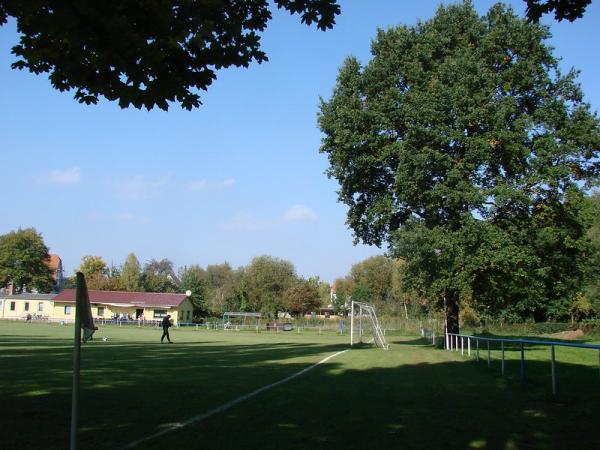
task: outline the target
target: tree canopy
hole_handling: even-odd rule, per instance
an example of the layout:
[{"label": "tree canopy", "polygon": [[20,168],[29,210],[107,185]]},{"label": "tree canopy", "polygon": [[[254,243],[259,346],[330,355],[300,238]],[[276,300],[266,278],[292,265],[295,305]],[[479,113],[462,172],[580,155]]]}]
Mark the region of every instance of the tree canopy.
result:
[{"label": "tree canopy", "polygon": [[462,4],[439,8],[434,18],[413,27],[403,26],[379,32],[372,45],[372,60],[364,67],[352,56],[342,64],[331,99],[322,101],[318,124],[325,135],[320,150],[329,157],[328,175],[340,182],[339,200],[348,206],[347,222],[354,232],[356,240],[375,245],[389,244],[391,254],[406,261],[405,283],[415,289],[422,289],[445,302],[449,331],[457,331],[459,298],[468,297],[482,300],[481,305],[493,305],[492,293],[504,292],[500,301],[527,307],[522,316],[529,317],[536,311],[549,314],[540,307],[562,299],[569,285],[580,283],[582,272],[577,258],[583,254],[585,232],[579,213],[583,196],[582,183],[598,177],[599,121],[583,101],[574,69],[564,75],[545,40],[551,35],[546,27],[528,22],[500,3],[481,18],[469,1]]},{"label": "tree canopy", "polygon": [[33,227],[10,232],[0,236],[0,287],[5,287],[12,283],[15,293],[30,292],[35,289],[40,292],[50,292],[54,286],[53,274],[48,264],[50,259],[49,253],[41,235]]},{"label": "tree canopy", "polygon": [[[74,98],[81,103],[96,104],[101,96],[122,106],[168,109],[171,101],[189,110],[201,104],[197,90],[206,90],[215,79],[217,70],[230,67],[248,67],[250,63],[268,61],[267,55],[261,50],[259,32],[264,31],[271,16],[268,0],[161,0],[157,1],[135,0],[101,2],[86,0],[71,2],[56,0],[0,0],[0,25],[4,25],[9,17],[15,18],[21,41],[11,49],[17,59],[11,66],[17,69],[26,69],[36,74],[48,73],[52,86],[60,91],[75,91]],[[303,23],[325,30],[333,26],[340,9],[335,0],[274,0],[275,5],[301,17]]]}]

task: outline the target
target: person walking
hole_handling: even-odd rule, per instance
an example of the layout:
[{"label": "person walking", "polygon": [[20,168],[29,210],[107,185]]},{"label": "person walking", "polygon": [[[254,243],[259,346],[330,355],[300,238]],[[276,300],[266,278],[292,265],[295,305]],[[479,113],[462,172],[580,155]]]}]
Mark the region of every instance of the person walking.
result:
[{"label": "person walking", "polygon": [[173,342],[170,340],[169,331],[169,327],[171,326],[170,315],[165,316],[162,321],[163,334],[161,338],[161,343],[163,343],[165,336],[170,344],[171,343]]}]

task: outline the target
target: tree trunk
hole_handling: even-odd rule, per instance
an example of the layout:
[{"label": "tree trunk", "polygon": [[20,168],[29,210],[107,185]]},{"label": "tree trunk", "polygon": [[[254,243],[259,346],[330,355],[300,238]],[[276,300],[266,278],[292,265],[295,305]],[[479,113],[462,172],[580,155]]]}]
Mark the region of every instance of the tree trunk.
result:
[{"label": "tree trunk", "polygon": [[459,297],[458,292],[454,291],[447,291],[444,298],[445,312],[447,332],[459,334]]}]

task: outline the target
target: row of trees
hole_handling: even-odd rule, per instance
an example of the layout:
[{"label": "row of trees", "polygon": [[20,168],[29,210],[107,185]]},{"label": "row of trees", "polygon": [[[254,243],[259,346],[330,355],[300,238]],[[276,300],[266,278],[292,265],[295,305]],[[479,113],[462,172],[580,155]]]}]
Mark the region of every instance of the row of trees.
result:
[{"label": "row of trees", "polygon": [[[352,266],[349,274],[334,281],[335,296],[330,299],[330,286],[316,277],[305,279],[297,276],[294,266],[291,262],[267,256],[256,257],[246,266],[234,269],[228,263],[209,265],[205,268],[198,265],[185,266],[175,271],[172,261],[151,259],[142,266],[132,252],[122,265],[109,265],[99,256],[84,256],[77,270],[84,272],[90,289],[157,292],[192,292],[191,298],[198,316],[220,315],[225,311],[260,311],[272,316],[283,310],[297,316],[331,304],[336,313],[345,314],[350,299],[374,303],[381,315],[397,315],[428,313],[440,308],[434,297],[428,297],[426,290],[412,289],[407,281],[411,275],[407,270],[410,265],[406,261],[382,256],[374,256]],[[584,200],[583,214],[587,223],[584,243],[587,252],[583,261],[581,280],[565,287],[563,300],[557,304],[535,305],[526,304],[530,299],[525,297],[509,303],[495,314],[490,313],[490,305],[479,303],[474,297],[462,296],[462,316],[471,320],[494,319],[509,321],[521,321],[535,318],[528,313],[532,310],[553,308],[551,318],[555,320],[577,320],[600,315],[600,194],[595,194]],[[40,234],[33,229],[12,231],[0,237],[0,288],[12,283],[16,293],[33,291],[49,292],[55,283],[48,265],[48,250]],[[509,291],[513,286],[507,282],[503,287]]]},{"label": "row of trees", "polygon": [[[122,265],[107,264],[101,256],[83,256],[77,270],[85,274],[89,289],[120,291],[137,291],[170,293],[192,291],[191,298],[198,316],[219,315],[226,311],[260,311],[272,317],[281,312],[299,315],[315,311],[329,302],[330,286],[316,277],[305,279],[297,275],[294,265],[289,261],[268,256],[255,257],[247,266],[234,269],[228,263],[209,265],[205,268],[198,265],[185,266],[176,271],[172,261],[151,259],[142,266],[134,253],[130,253]],[[32,228],[10,232],[0,236],[0,289],[12,284],[14,293],[35,292],[50,292],[54,286],[53,274],[49,266],[49,252],[40,233]],[[63,287],[74,287],[73,277],[65,280]]]},{"label": "row of trees", "polygon": [[292,262],[268,256],[255,257],[248,266],[233,269],[228,263],[209,265],[205,268],[198,265],[184,266],[176,272],[171,261],[167,259],[158,260],[152,259],[142,267],[134,253],[130,253],[122,266],[110,266],[99,256],[84,256],[78,271],[85,273],[89,289],[158,292],[184,292],[188,290],[192,292],[191,299],[195,307],[197,316],[220,315],[225,311],[259,311],[273,317],[278,312],[288,312],[292,314],[302,314],[314,311],[327,302],[329,295],[329,284],[320,281],[317,276],[307,280],[298,276]]}]

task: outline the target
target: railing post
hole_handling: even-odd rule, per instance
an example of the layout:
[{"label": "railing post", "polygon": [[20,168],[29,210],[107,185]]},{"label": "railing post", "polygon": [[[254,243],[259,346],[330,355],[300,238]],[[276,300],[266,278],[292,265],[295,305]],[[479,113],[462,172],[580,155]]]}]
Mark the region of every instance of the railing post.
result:
[{"label": "railing post", "polygon": [[464,356],[464,337],[461,336],[461,356]]},{"label": "railing post", "polygon": [[490,342],[491,341],[487,340],[487,364],[489,369],[491,366],[491,357],[490,346]]},{"label": "railing post", "polygon": [[468,355],[470,358],[471,354],[471,338],[470,335],[467,339],[468,349]]},{"label": "railing post", "polygon": [[459,350],[459,339],[458,335],[455,336],[456,340],[456,346],[455,346],[457,353]]},{"label": "railing post", "polygon": [[555,346],[551,344],[551,363],[552,383],[552,392],[555,396],[556,394],[556,378],[555,357]]},{"label": "railing post", "polygon": [[525,383],[525,365],[524,348],[524,344],[522,341],[520,344],[520,351],[521,355],[520,364],[520,379],[521,383]]},{"label": "railing post", "polygon": [[450,350],[449,337],[449,335],[447,331],[446,330],[445,337],[446,350]]},{"label": "railing post", "polygon": [[453,349],[453,337],[449,334],[448,333],[449,341],[449,347],[448,347],[451,352]]},{"label": "railing post", "polygon": [[479,362],[479,338],[476,338],[476,361]]},{"label": "railing post", "polygon": [[504,375],[505,373],[505,356],[504,341],[501,341],[501,374]]}]

